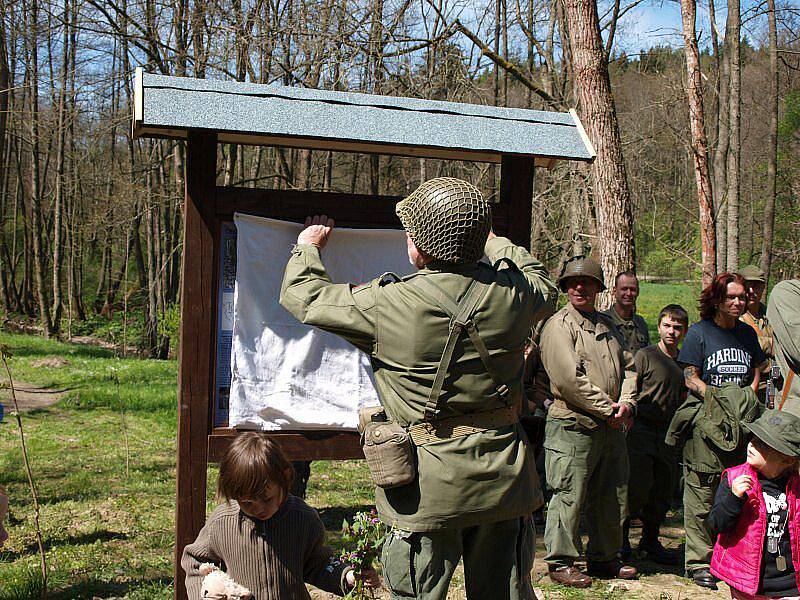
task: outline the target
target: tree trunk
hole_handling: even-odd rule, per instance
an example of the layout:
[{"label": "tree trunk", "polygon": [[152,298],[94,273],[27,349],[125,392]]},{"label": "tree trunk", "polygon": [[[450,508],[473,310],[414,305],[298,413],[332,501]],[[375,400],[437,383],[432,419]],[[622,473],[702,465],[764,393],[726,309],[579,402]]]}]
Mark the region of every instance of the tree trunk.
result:
[{"label": "tree trunk", "polygon": [[767,196],[764,211],[764,224],[760,266],[765,273],[768,280],[771,271],[774,228],[774,217],[777,191],[776,186],[778,141],[778,79],[777,32],[775,6],[775,0],[767,0],[768,4],[769,35],[770,47],[769,51],[770,63],[770,129],[767,177]]},{"label": "tree trunk", "polygon": [[686,93],[688,102],[691,139],[698,199],[701,245],[702,283],[704,288],[710,284],[716,272],[716,236],[712,205],[713,201],[708,161],[708,146],[705,129],[704,109],[702,91],[702,78],[696,32],[696,0],[681,0],[681,9],[687,69]]},{"label": "tree trunk", "polygon": [[[717,70],[716,90],[717,126],[717,137],[713,161],[713,185],[717,240],[717,271],[722,272],[726,271],[727,259],[727,213],[726,209],[727,171],[727,157],[729,146],[729,79],[730,49],[729,38],[726,37],[721,55],[717,41],[715,22],[714,0],[710,0],[709,4],[711,23],[712,42],[715,49],[715,59]],[[728,12],[728,24],[733,16]]]},{"label": "tree trunk", "polygon": [[52,319],[54,332],[59,332],[63,307],[62,275],[64,242],[63,237],[64,192],[66,183],[65,163],[67,116],[67,80],[69,67],[71,10],[69,0],[64,0],[64,28],[62,50],[62,62],[61,77],[58,101],[56,173],[53,212],[53,254],[52,277],[53,298]]},{"label": "tree trunk", "polygon": [[726,44],[730,49],[729,124],[730,132],[730,144],[727,163],[727,255],[726,270],[732,272],[738,271],[739,266],[739,218],[740,196],[740,161],[741,141],[740,137],[741,85],[740,61],[741,57],[740,30],[741,21],[739,0],[729,0],[728,5],[729,25],[726,29]]},{"label": "tree trunk", "polygon": [[39,130],[38,46],[38,0],[32,0],[28,13],[28,82],[30,89],[29,100],[30,104],[31,168],[30,176],[31,184],[32,239],[34,263],[33,270],[40,319],[44,335],[49,338],[54,332],[51,318],[46,286],[44,253],[42,247],[42,231],[43,225],[41,201],[42,194],[41,189]]},{"label": "tree trunk", "polygon": [[621,146],[621,140],[600,28],[596,2],[589,0],[564,0],[573,64],[574,88],[577,92],[584,126],[598,154],[591,168],[594,199],[597,214],[598,242],[601,262],[607,285],[611,289],[616,273],[635,267],[635,257],[631,200]]}]

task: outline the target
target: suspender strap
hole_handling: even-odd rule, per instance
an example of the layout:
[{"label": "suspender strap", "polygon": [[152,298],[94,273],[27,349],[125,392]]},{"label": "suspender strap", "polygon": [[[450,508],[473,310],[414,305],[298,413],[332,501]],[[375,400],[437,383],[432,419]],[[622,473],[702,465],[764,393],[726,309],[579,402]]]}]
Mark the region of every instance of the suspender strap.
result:
[{"label": "suspender strap", "polygon": [[508,388],[499,378],[488,351],[475,326],[472,317],[488,291],[489,286],[473,279],[461,301],[457,305],[435,284],[426,277],[418,277],[413,280],[423,288],[426,295],[436,302],[451,319],[449,334],[445,346],[425,408],[423,420],[430,421],[435,418],[442,389],[452,358],[455,347],[463,329],[466,329],[470,339],[478,352],[481,361],[494,383],[498,395],[502,398],[508,393]]},{"label": "suspender strap", "polygon": [[792,381],[795,374],[793,370],[790,369],[787,377],[784,383],[784,388],[782,394],[781,401],[779,405],[778,410],[782,410],[782,409],[787,398]]}]

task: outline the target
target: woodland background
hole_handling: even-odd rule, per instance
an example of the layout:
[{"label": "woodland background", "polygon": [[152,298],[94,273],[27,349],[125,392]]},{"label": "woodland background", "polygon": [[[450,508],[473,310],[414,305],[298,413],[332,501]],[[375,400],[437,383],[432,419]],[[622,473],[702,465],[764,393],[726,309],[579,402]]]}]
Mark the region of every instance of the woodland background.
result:
[{"label": "woodland background", "polygon": [[[704,0],[686,44],[653,44],[637,53],[621,43],[637,0],[414,0],[0,0],[0,303],[8,320],[35,322],[48,337],[98,332],[152,357],[166,357],[177,336],[185,151],[181,142],[130,139],[132,75],[138,65],[151,72],[562,111],[575,106],[592,136],[590,104],[605,91],[583,77],[587,61],[602,75],[606,69],[611,86],[603,113],[618,118],[619,138],[608,143],[621,151],[614,193],[599,188],[605,167],[566,163],[536,173],[531,246],[554,273],[568,256],[590,246],[602,255],[604,267],[634,265],[641,278],[688,281],[753,262],[770,270],[772,281],[796,275],[800,266],[800,4],[771,0],[719,6]],[[218,180],[227,185],[406,194],[427,178],[448,174],[468,178],[493,197],[500,177],[494,165],[223,145]],[[615,260],[602,241],[612,239],[602,207],[610,207],[628,233]],[[579,36],[587,32],[603,42],[587,56]],[[583,9],[599,18],[599,35],[580,18]],[[703,97],[704,115],[687,92],[692,82]],[[695,66],[690,58],[687,81],[687,52],[693,37],[699,47]],[[684,18],[697,8],[694,0],[680,0]],[[705,175],[699,156],[708,159]]]}]

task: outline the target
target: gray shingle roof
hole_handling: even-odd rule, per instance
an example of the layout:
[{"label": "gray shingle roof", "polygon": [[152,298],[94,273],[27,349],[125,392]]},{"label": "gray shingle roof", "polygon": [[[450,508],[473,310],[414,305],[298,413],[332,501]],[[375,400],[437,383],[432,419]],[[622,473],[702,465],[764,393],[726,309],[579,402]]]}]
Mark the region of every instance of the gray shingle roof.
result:
[{"label": "gray shingle roof", "polygon": [[171,77],[145,73],[137,69],[135,90],[133,131],[135,137],[185,138],[189,129],[216,131],[221,142],[277,145],[323,149],[495,162],[503,155],[531,156],[546,164],[555,159],[593,160],[595,153],[574,111],[562,113],[417,99],[214,80]]}]

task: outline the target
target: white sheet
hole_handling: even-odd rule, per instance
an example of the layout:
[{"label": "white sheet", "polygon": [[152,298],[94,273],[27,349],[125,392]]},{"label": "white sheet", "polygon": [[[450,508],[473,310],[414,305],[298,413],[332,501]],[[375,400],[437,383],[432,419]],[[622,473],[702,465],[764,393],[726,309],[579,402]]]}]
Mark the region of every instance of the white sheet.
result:
[{"label": "white sheet", "polygon": [[[378,400],[367,356],[341,338],[300,323],[278,303],[280,286],[291,248],[302,227],[298,224],[240,214],[236,214],[234,219],[237,229],[237,265],[235,293],[229,426],[245,429],[277,430],[328,429],[356,429],[359,407],[378,404]],[[323,251],[323,261],[334,283],[362,283],[390,271],[403,275],[412,270],[408,262],[405,233],[397,230],[374,230],[337,228]]]}]

